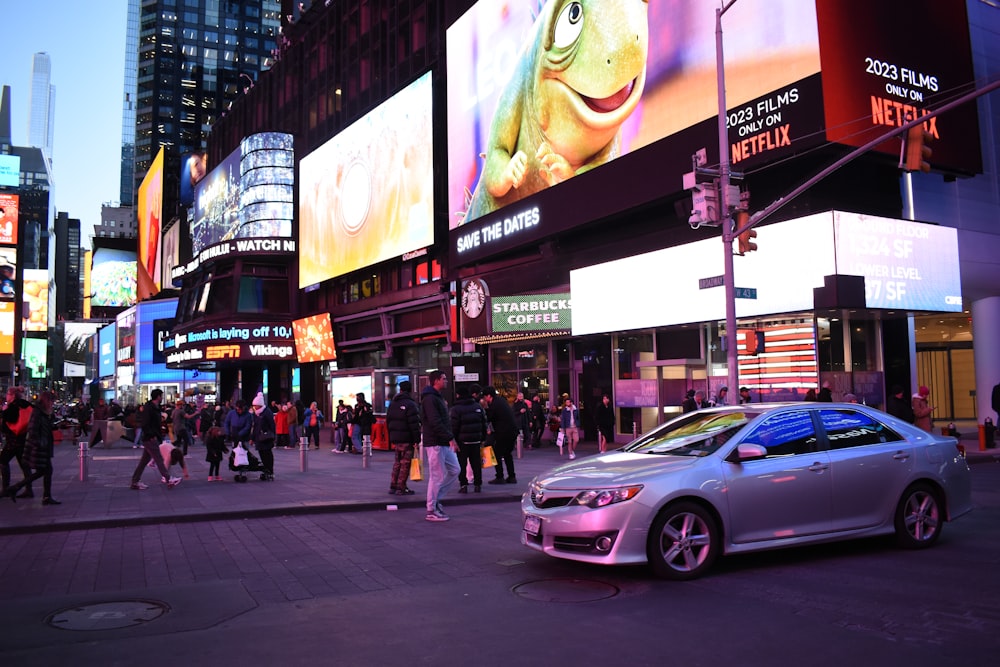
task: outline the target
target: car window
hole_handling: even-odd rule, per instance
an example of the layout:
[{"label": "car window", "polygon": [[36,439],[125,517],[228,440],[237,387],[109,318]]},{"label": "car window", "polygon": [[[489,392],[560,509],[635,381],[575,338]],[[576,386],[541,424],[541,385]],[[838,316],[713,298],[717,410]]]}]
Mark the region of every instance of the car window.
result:
[{"label": "car window", "polygon": [[837,449],[862,446],[874,444],[899,441],[904,439],[897,432],[866,414],[859,411],[847,409],[822,409],[820,413],[820,418],[827,435],[831,449]]},{"label": "car window", "polygon": [[803,411],[782,412],[768,416],[752,430],[743,442],[761,445],[767,449],[768,457],[777,456],[784,456],[814,452],[817,448],[817,436],[810,413]]},{"label": "car window", "polygon": [[748,410],[742,411],[703,412],[691,413],[667,423],[626,446],[624,450],[638,453],[685,456],[705,456],[715,451],[731,438],[759,413]]}]

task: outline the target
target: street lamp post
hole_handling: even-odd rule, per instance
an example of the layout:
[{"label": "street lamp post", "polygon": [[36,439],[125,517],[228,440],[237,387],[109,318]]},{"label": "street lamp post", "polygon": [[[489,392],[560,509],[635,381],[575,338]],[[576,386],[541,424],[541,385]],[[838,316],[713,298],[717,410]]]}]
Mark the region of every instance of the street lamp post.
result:
[{"label": "street lamp post", "polygon": [[725,293],[726,321],[726,348],[729,396],[734,396],[738,386],[738,363],[736,329],[734,263],[732,248],[734,226],[729,207],[730,164],[728,138],[723,46],[722,16],[737,0],[731,0],[716,10],[716,41],[718,108],[719,172],[718,204],[719,218],[722,229],[724,264],[723,282]]}]

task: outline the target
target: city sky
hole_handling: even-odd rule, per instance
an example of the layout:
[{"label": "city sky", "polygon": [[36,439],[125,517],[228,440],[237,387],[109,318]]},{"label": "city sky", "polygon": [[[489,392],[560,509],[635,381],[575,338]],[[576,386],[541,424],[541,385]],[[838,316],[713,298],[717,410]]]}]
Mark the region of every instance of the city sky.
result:
[{"label": "city sky", "polygon": [[43,0],[31,3],[14,0],[0,0],[4,29],[3,39],[0,43],[0,84],[11,87],[11,131],[14,146],[27,146],[32,58],[35,52],[47,52],[51,60],[51,83],[56,87],[53,153],[56,209],[81,220],[83,243],[88,246],[93,227],[99,223],[102,203],[118,202],[120,187],[121,134],[127,0],[104,0],[97,4],[80,3],[75,0]]}]

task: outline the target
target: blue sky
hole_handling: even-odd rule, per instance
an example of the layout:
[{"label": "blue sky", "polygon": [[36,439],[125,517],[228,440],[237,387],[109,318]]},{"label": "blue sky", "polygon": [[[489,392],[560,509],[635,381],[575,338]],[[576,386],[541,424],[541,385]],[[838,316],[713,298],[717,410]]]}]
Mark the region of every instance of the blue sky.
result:
[{"label": "blue sky", "polygon": [[101,0],[95,4],[75,0],[0,0],[0,15],[4,27],[0,50],[0,84],[11,87],[11,130],[14,145],[27,145],[32,59],[33,53],[45,51],[50,55],[52,67],[51,82],[56,88],[56,102],[53,151],[56,209],[82,221],[84,245],[89,246],[89,231],[100,222],[101,204],[117,201],[119,196],[122,111],[127,0]]}]

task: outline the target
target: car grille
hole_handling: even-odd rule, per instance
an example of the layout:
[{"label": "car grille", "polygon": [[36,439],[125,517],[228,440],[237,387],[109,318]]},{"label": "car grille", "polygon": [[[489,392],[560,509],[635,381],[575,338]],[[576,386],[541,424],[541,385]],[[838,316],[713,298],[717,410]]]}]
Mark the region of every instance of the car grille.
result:
[{"label": "car grille", "polygon": [[563,496],[555,495],[540,489],[532,488],[530,497],[533,505],[537,508],[544,509],[562,507],[569,505],[577,494]]}]

